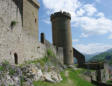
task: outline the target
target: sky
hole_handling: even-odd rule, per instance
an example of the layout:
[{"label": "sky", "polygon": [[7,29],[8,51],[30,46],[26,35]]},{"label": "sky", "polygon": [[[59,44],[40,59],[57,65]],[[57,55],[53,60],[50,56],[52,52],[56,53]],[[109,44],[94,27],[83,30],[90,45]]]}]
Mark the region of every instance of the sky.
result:
[{"label": "sky", "polygon": [[49,40],[52,44],[52,27],[50,19],[50,15],[55,12],[61,11],[65,11],[70,13],[71,15],[71,25],[72,39],[72,43],[73,47],[80,51],[81,52],[85,54],[93,54],[103,52],[111,48],[112,48],[112,17],[111,12],[112,14],[112,9],[111,4],[112,6],[112,0],[38,0],[39,4],[40,2],[39,15],[39,34],[42,32],[44,32],[47,40]]}]

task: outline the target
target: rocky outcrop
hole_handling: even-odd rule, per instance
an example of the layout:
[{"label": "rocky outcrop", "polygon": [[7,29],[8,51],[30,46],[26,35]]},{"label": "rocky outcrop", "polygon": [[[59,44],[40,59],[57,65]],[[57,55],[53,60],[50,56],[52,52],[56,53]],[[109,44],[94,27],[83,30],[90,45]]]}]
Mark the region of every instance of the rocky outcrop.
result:
[{"label": "rocky outcrop", "polygon": [[[63,79],[61,77],[59,73],[60,72],[54,71],[56,70],[52,69],[56,67],[52,67],[48,70],[50,71],[45,71],[41,68],[39,64],[28,64],[24,66],[16,66],[4,63],[0,64],[0,86],[10,86],[8,85],[15,86],[22,86],[20,85],[27,86],[33,86],[33,81],[46,81],[54,83],[59,82]],[[46,68],[45,70],[48,69],[46,65],[45,69]]]}]

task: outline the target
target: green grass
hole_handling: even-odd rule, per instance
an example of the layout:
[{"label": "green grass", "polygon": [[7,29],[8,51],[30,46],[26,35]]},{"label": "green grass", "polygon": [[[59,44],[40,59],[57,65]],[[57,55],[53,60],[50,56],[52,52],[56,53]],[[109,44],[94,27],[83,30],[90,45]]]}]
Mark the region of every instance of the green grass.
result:
[{"label": "green grass", "polygon": [[0,66],[0,71],[4,71],[4,67],[2,66]]},{"label": "green grass", "polygon": [[9,75],[14,75],[14,73],[16,73],[15,69],[9,68]]},{"label": "green grass", "polygon": [[47,56],[49,56],[56,57],[54,53],[51,49],[47,49]]},{"label": "green grass", "polygon": [[112,85],[112,80],[109,80],[105,83],[110,84]]},{"label": "green grass", "polygon": [[[71,69],[68,69],[66,70],[62,72],[61,71],[61,75],[63,79],[60,83],[52,83],[48,82],[38,81],[37,82],[35,81],[33,82],[34,86],[95,86],[93,85],[89,82],[85,80],[79,76],[80,72],[80,70],[77,70],[75,71]],[[68,77],[66,74],[68,71]]]},{"label": "green grass", "polygon": [[40,63],[41,66],[44,66],[47,61],[48,63],[49,59],[47,56],[44,57],[40,59],[36,59],[31,61],[25,61],[24,64],[20,64],[19,66],[23,66],[29,64],[35,64]]},{"label": "green grass", "polygon": [[5,60],[1,63],[4,65],[0,65],[0,71],[5,71],[7,66],[9,65],[9,62],[6,60]]}]

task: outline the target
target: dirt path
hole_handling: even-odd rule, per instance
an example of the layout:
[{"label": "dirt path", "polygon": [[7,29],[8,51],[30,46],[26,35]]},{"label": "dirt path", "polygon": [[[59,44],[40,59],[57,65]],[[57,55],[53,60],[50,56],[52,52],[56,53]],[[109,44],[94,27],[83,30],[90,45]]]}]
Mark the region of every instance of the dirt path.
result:
[{"label": "dirt path", "polygon": [[65,71],[65,75],[68,79],[69,75],[69,71]]},{"label": "dirt path", "polygon": [[73,82],[69,77],[69,71],[65,71],[65,75],[68,80],[68,82],[71,86],[75,86]]},{"label": "dirt path", "polygon": [[91,78],[88,76],[82,74],[78,75],[89,82],[91,82]]}]

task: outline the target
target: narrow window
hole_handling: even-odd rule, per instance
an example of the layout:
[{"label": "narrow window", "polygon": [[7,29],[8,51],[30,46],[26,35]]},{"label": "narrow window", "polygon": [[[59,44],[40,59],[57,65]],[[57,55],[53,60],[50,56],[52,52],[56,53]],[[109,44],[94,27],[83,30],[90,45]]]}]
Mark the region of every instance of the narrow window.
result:
[{"label": "narrow window", "polygon": [[35,22],[36,24],[37,20],[35,17]]},{"label": "narrow window", "polygon": [[18,57],[17,53],[14,53],[14,56],[15,64],[18,64]]}]

